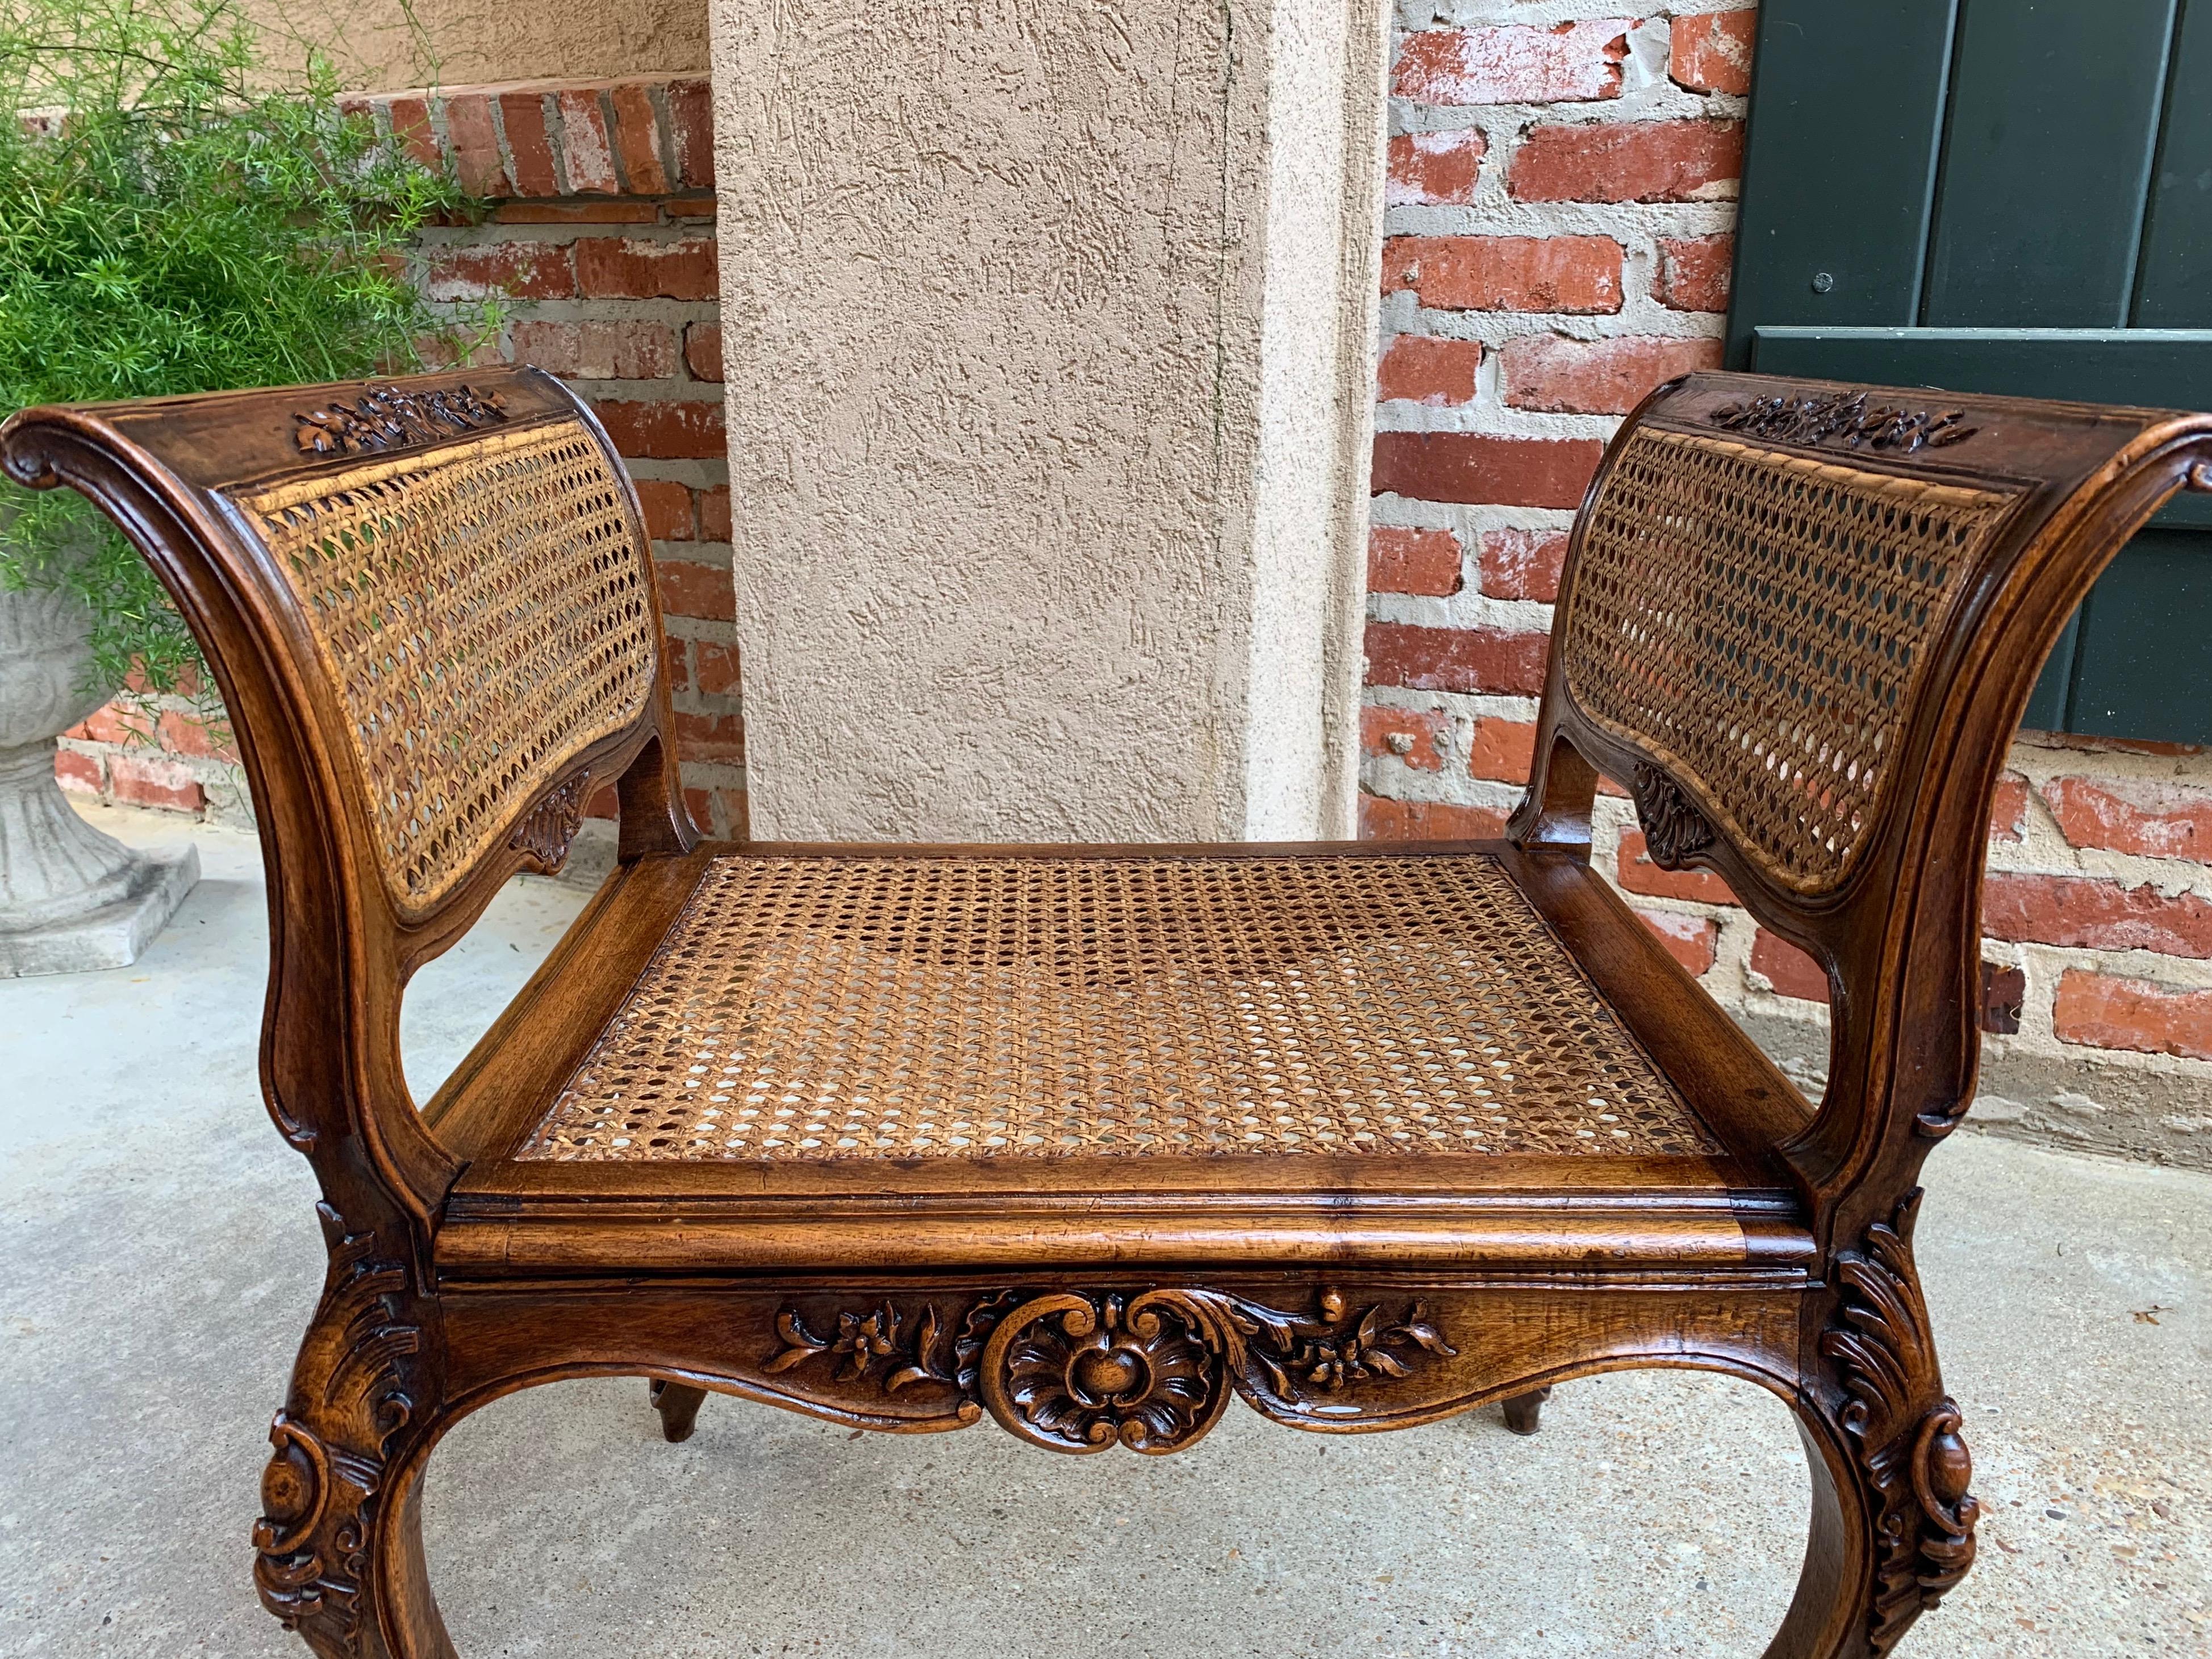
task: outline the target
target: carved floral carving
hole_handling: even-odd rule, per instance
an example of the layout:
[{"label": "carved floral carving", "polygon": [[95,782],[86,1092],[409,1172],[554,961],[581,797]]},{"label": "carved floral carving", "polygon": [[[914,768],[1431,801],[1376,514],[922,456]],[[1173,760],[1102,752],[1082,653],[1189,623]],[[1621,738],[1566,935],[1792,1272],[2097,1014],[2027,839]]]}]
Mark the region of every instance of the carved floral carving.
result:
[{"label": "carved floral carving", "polygon": [[1413,1302],[1401,1319],[1387,1320],[1379,1304],[1370,1306],[1354,1319],[1342,1296],[1326,1288],[1317,1296],[1317,1318],[1286,1314],[1254,1303],[1208,1292],[1188,1293],[1215,1303],[1234,1338],[1231,1355],[1253,1387],[1291,1403],[1310,1402],[1317,1395],[1334,1395],[1378,1379],[1408,1377],[1420,1353],[1452,1358],[1458,1351],[1447,1343],[1422,1303]]},{"label": "carved floral carving", "polygon": [[1018,1437],[1060,1450],[1095,1451],[1118,1443],[1146,1452],[1169,1452],[1194,1443],[1217,1419],[1232,1388],[1274,1416],[1358,1417],[1360,1408],[1337,1397],[1412,1375],[1423,1357],[1456,1354],[1418,1301],[1393,1319],[1376,1304],[1355,1315],[1335,1290],[1320,1291],[1312,1316],[1281,1310],[1213,1290],[1164,1287],[1136,1293],[994,1291],[942,1315],[935,1300],[906,1310],[890,1298],[837,1312],[834,1332],[786,1305],[775,1320],[779,1346],[762,1369],[780,1375],[819,1357],[830,1360],[830,1382],[850,1385],[872,1380],[886,1396],[928,1382],[953,1390],[958,1419],[972,1422],[986,1408]]},{"label": "carved floral carving", "polygon": [[362,1652],[362,1596],[390,1443],[410,1422],[416,1407],[404,1375],[405,1361],[422,1351],[422,1332],[400,1311],[409,1278],[404,1264],[379,1257],[374,1233],[347,1234],[336,1211],[318,1205],[332,1253],[325,1288],[301,1355],[301,1380],[311,1382],[273,1421],[270,1437],[274,1449],[262,1479],[263,1514],[253,1528],[255,1584],[264,1606],[327,1659],[351,1659]]},{"label": "carved floral carving", "polygon": [[1126,1301],[1121,1296],[1048,1295],[1026,1304],[1000,1324],[985,1352],[981,1382],[984,1402],[1004,1427],[1030,1443],[1073,1453],[1098,1451],[1118,1443],[1140,1452],[1161,1454],[1192,1444],[1212,1425],[1226,1405],[1220,1334],[1201,1305],[1175,1291],[1152,1291]]},{"label": "carved floral carving", "polygon": [[1638,762],[1632,770],[1631,790],[1652,861],[1665,869],[1680,868],[1691,856],[1711,845],[1716,837],[1712,826],[1668,776],[1647,763]]},{"label": "carved floral carving", "polygon": [[465,385],[420,393],[394,386],[372,386],[351,404],[337,403],[295,414],[296,441],[301,450],[314,456],[385,451],[441,440],[500,423],[507,418],[504,399],[499,393],[483,394]]},{"label": "carved floral carving", "polygon": [[1723,406],[1711,412],[1707,421],[1717,428],[1780,442],[1811,447],[1832,442],[1900,453],[1949,447],[1973,436],[1978,428],[1964,425],[1964,410],[1908,410],[1871,403],[1864,392],[1841,392],[1820,395],[1773,396]]},{"label": "carved floral carving", "polygon": [[779,1313],[775,1324],[781,1348],[762,1366],[771,1374],[781,1373],[820,1354],[836,1355],[833,1380],[849,1382],[866,1379],[880,1369],[883,1392],[894,1395],[918,1383],[933,1382],[952,1387],[961,1396],[957,1415],[969,1423],[981,1415],[976,1396],[978,1362],[993,1325],[1020,1297],[1010,1290],[977,1301],[968,1309],[947,1346],[948,1323],[940,1319],[935,1302],[926,1303],[919,1319],[910,1319],[887,1299],[872,1309],[839,1310],[835,1334],[819,1336],[788,1306]]},{"label": "carved floral carving", "polygon": [[509,837],[509,846],[524,853],[546,873],[557,872],[564,863],[581,822],[592,775],[587,769],[571,776],[538,801],[520,821]]},{"label": "carved floral carving", "polygon": [[1869,1226],[1863,1251],[1839,1253],[1836,1270],[1844,1290],[1835,1322],[1821,1336],[1820,1352],[1837,1363],[1848,1401],[1841,1414],[1877,1508],[1876,1581],[1869,1638],[1875,1655],[1885,1656],[1920,1613],[1931,1608],[1963,1578],[1974,1559],[1978,1504],[1969,1492],[1972,1462],[1961,1434],[1963,1415],[1942,1389],[1929,1323],[1910,1247],[1922,1194],[1917,1188],[1899,1205],[1891,1222]]}]

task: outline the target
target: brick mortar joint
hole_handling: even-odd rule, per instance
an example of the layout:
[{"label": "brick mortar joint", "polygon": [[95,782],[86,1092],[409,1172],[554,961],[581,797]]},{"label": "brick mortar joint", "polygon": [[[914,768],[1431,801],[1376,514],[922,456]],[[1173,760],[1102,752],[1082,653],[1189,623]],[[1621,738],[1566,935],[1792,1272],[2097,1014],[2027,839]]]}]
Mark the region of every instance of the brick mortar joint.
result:
[{"label": "brick mortar joint", "polygon": [[[708,189],[706,180],[686,179],[681,123],[670,100],[672,88],[696,89],[706,97],[708,75],[701,71],[608,78],[539,79],[349,95],[342,103],[367,112],[380,131],[398,135],[397,106],[402,103],[422,105],[431,144],[447,165],[459,168],[462,151],[452,133],[451,112],[456,102],[481,100],[489,123],[496,166],[513,192],[492,191],[501,200],[658,198],[687,188]],[[537,99],[553,192],[523,192],[515,139],[509,131],[509,101]],[[633,161],[621,135],[629,130],[616,94],[632,89],[644,94],[652,131],[644,145],[662,177],[661,188],[648,188],[632,177]],[[593,111],[598,118],[572,135],[571,108]],[[574,171],[580,160],[588,158],[594,166],[594,178],[580,180]],[[605,189],[596,169],[602,166],[616,188]],[[710,155],[692,158],[712,170]]]},{"label": "brick mortar joint", "polygon": [[727,462],[704,459],[672,459],[625,458],[626,465],[635,483],[678,483],[700,492],[725,489],[728,486]]},{"label": "brick mortar joint", "polygon": [[1505,505],[1431,502],[1416,496],[1389,495],[1371,498],[1370,528],[1438,529],[1453,531],[1465,544],[1489,531],[1512,530],[1564,533],[1571,530],[1575,515],[1573,509],[1522,507]]},{"label": "brick mortar joint", "polygon": [[626,380],[588,380],[581,376],[566,375],[560,377],[588,403],[666,403],[722,404],[725,399],[724,383],[689,379],[688,372],[677,372],[664,376]]},{"label": "brick mortar joint", "polygon": [[1609,235],[1615,240],[1675,239],[1725,234],[1735,223],[1740,203],[1732,196],[1650,200],[1528,200],[1501,194],[1486,194],[1481,185],[1474,202],[1395,202],[1385,207],[1384,240],[1410,235]]},{"label": "brick mortar joint", "polygon": [[1517,724],[1534,725],[1539,703],[1537,698],[1505,693],[1468,693],[1380,685],[1364,687],[1362,706],[1406,713],[1441,712],[1463,720],[1501,720]]},{"label": "brick mortar joint", "polygon": [[494,99],[508,95],[557,95],[562,93],[611,92],[618,87],[638,86],[647,87],[708,83],[709,72],[702,69],[696,71],[672,71],[612,77],[537,77],[503,82],[465,83],[453,86],[420,87],[342,95],[341,102],[349,105],[375,106],[388,109],[395,100],[410,100],[434,103],[475,96]]},{"label": "brick mortar joint", "polygon": [[1549,635],[1553,607],[1547,602],[1491,596],[1480,593],[1471,585],[1449,596],[1370,593],[1368,621],[1373,624],[1449,629],[1463,631],[1487,629],[1511,635]]},{"label": "brick mortar joint", "polygon": [[[487,219],[478,223],[428,225],[418,233],[415,253],[519,246],[571,246],[586,240],[614,240],[649,244],[656,249],[716,242],[716,232],[713,222],[660,222],[505,221]],[[661,203],[665,198],[611,196],[592,199],[611,202],[627,200]],[[577,198],[539,198],[568,202]],[[713,304],[709,301],[676,301],[691,304]],[[495,198],[509,202],[526,198]]]},{"label": "brick mortar joint", "polygon": [[[1524,23],[1545,29],[1563,22],[1603,21],[1638,15],[1639,9],[1601,0],[1401,0],[1393,13],[1394,29],[1406,33],[1432,27],[1479,27]],[[1665,14],[1681,16],[1721,15],[1756,9],[1756,0],[1680,0],[1664,8]]]},{"label": "brick mortar joint", "polygon": [[[1484,178],[1509,173],[1510,162],[1536,128],[1654,125],[1703,120],[1720,126],[1743,120],[1748,113],[1749,98],[1726,93],[1697,93],[1668,81],[1664,87],[1649,86],[1611,98],[1507,100],[1460,105],[1431,102],[1393,92],[1389,100],[1389,137],[1475,131],[1481,132],[1487,149],[1481,161]],[[1412,34],[1431,31],[1406,31],[1396,38],[1401,48]]]},{"label": "brick mortar joint", "polygon": [[2149,885],[2168,900],[2191,894],[2212,899],[2212,865],[2183,857],[2150,855],[2097,848],[2076,848],[2064,839],[2041,797],[2031,790],[2027,807],[2027,834],[2019,841],[1991,837],[1988,867],[1993,875],[2111,882],[2131,889]]},{"label": "brick mortar joint", "polygon": [[57,740],[59,750],[108,760],[154,761],[173,763],[194,773],[204,781],[216,777],[243,785],[243,767],[216,757],[196,755],[153,742],[142,743],[64,736]]},{"label": "brick mortar joint", "polygon": [[1725,328],[1725,313],[1682,311],[1652,303],[1603,313],[1461,309],[1413,306],[1411,315],[1387,319],[1377,333],[1382,342],[1406,337],[1425,337],[1484,344],[1486,363],[1520,341],[1548,337],[1583,345],[1597,345],[1617,340],[1653,340],[1669,343],[1722,339]]},{"label": "brick mortar joint", "polygon": [[2101,976],[2155,984],[2167,988],[2191,991],[2212,991],[2212,959],[2172,957],[2142,949],[2109,950],[2030,941],[1991,939],[1984,940],[1984,955],[2010,966],[2028,966],[2031,987],[2040,983],[2054,989],[2061,975],[2069,969],[2091,972]]}]

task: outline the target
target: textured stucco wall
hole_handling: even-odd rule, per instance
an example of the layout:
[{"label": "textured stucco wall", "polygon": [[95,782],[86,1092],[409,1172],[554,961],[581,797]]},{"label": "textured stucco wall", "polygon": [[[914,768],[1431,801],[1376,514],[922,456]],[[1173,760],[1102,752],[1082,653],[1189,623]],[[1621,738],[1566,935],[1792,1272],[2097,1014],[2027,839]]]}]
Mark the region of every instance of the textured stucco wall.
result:
[{"label": "textured stucco wall", "polygon": [[1270,58],[1268,194],[1261,312],[1260,397],[1245,720],[1243,833],[1258,839],[1354,834],[1361,633],[1371,434],[1372,345],[1379,276],[1380,167],[1385,112],[1378,21],[1360,8],[1284,0],[1275,7]]},{"label": "textured stucco wall", "polygon": [[707,0],[532,0],[520,5],[503,0],[368,0],[341,9],[307,4],[305,0],[246,0],[246,10],[263,28],[270,67],[282,73],[301,63],[310,43],[330,53],[347,89],[371,91],[549,78],[571,81],[701,70],[707,64]]},{"label": "textured stucco wall", "polygon": [[713,39],[738,603],[756,834],[852,837],[1162,839],[1346,832],[1356,612],[1356,506],[1364,493],[1379,134],[1380,15],[1367,0],[1291,0],[1202,9],[1139,0],[1061,9],[1007,3],[959,9],[903,0],[852,15],[717,0]]}]

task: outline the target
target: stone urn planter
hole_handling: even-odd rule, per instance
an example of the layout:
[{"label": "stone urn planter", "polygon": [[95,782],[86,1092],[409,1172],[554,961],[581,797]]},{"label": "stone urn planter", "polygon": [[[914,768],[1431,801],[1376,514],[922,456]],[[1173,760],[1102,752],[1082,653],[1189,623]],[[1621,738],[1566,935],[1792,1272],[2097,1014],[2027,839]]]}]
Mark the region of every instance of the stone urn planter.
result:
[{"label": "stone urn planter", "polygon": [[0,591],[0,978],[123,966],[136,960],[199,878],[197,852],[189,843],[148,851],[135,850],[91,826],[73,810],[54,781],[58,736],[103,705],[105,694],[85,691],[90,616],[74,597],[51,590]]}]

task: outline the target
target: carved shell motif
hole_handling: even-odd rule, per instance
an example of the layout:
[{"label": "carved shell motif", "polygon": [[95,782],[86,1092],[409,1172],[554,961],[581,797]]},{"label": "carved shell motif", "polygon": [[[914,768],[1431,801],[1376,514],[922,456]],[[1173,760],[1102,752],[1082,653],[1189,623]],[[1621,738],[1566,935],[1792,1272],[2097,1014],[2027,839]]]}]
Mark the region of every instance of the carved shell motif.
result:
[{"label": "carved shell motif", "polygon": [[1670,778],[1650,763],[1638,762],[1634,767],[1630,785],[1651,860],[1662,868],[1677,869],[1690,857],[1711,845],[1716,837],[1714,829]]},{"label": "carved shell motif", "polygon": [[518,823],[509,837],[509,846],[524,854],[545,873],[553,873],[562,866],[580,826],[591,780],[590,771],[585,769],[562,783],[532,807]]}]

